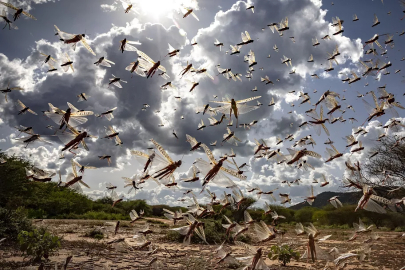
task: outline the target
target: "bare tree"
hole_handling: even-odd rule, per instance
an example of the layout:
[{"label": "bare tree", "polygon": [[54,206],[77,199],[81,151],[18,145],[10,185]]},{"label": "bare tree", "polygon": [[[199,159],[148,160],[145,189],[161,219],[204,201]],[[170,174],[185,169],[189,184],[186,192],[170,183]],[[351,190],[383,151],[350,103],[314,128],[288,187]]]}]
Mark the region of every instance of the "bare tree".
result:
[{"label": "bare tree", "polygon": [[346,168],[349,172],[350,177],[345,177],[344,182],[344,187],[349,188],[361,189],[364,184],[370,186],[382,196],[391,197],[401,195],[405,195],[405,137],[391,136],[381,138],[378,142],[375,147],[371,149],[369,159],[362,163],[356,162],[354,163],[346,162]]},{"label": "bare tree", "polygon": [[402,138],[390,136],[382,138],[371,152],[378,153],[364,164],[363,174],[365,178],[369,180],[373,184],[379,186],[384,186],[393,187],[404,186],[405,182],[405,143]]}]

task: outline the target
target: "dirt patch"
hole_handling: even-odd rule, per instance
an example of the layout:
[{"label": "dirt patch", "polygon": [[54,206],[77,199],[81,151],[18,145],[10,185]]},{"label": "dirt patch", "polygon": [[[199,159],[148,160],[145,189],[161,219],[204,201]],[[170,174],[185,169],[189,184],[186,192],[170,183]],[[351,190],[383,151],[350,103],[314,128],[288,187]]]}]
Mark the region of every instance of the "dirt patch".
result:
[{"label": "dirt patch", "polygon": [[[114,236],[115,221],[74,220],[46,220],[34,223],[46,227],[63,238],[62,247],[56,255],[51,257],[45,265],[45,269],[55,269],[55,262],[61,268],[66,256],[73,255],[73,258],[67,269],[150,269],[148,263],[155,257],[162,263],[164,269],[232,269],[226,264],[217,265],[213,253],[218,246],[214,245],[197,245],[193,244],[188,246],[168,241],[165,236],[167,231],[173,224],[166,219],[150,218],[145,218],[133,224],[123,220],[118,234]],[[405,237],[399,237],[402,233],[388,232],[378,232],[380,239],[371,243],[372,247],[370,256],[363,262],[354,261],[349,263],[345,269],[376,269],[397,270],[405,265],[405,259],[403,255],[405,248]],[[361,236],[351,243],[347,241],[353,232],[348,230],[329,229],[321,231],[321,237],[332,233],[331,239],[318,244],[323,250],[328,251],[335,246],[342,253],[357,249],[365,245],[363,241],[369,236]],[[23,269],[29,264],[19,251],[7,246],[0,246],[0,269]],[[271,269],[323,269],[327,261],[320,260],[313,264],[304,259],[293,261],[286,267],[281,267],[278,261],[272,261],[265,257],[266,262]],[[262,245],[267,254],[270,246],[278,242],[292,242],[296,245],[299,252],[303,254],[306,247],[306,241],[305,236],[295,237],[293,227],[283,236]],[[133,249],[135,245],[132,237],[147,224],[154,233],[148,235],[147,239],[152,242],[151,249],[139,250]],[[103,231],[105,237],[99,240],[84,236],[88,232],[95,229]],[[246,255],[243,249],[237,246],[232,246],[234,257],[242,257]],[[114,246],[106,243],[112,240],[125,237],[125,244]],[[107,264],[111,268],[104,268]],[[37,269],[37,267],[27,269]]]}]

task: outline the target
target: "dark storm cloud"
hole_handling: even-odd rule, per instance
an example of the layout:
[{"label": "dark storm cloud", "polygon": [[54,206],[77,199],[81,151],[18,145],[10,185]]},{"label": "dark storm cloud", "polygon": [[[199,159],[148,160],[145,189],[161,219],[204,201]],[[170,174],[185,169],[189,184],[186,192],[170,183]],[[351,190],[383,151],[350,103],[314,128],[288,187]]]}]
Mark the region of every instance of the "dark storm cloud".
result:
[{"label": "dark storm cloud", "polygon": [[[114,112],[115,118],[110,122],[103,118],[88,117],[89,121],[78,129],[87,129],[92,135],[105,136],[105,126],[112,125],[121,130],[120,135],[124,144],[122,148],[116,147],[114,143],[105,139],[99,139],[96,143],[88,142],[92,154],[86,157],[83,162],[90,162],[101,167],[106,165],[106,161],[98,161],[97,156],[106,155],[112,155],[113,166],[118,157],[125,154],[126,148],[144,147],[147,140],[161,131],[158,126],[159,121],[153,111],[160,108],[161,100],[161,93],[160,86],[166,82],[156,75],[150,80],[137,76],[131,78],[129,72],[124,69],[138,56],[133,52],[118,52],[119,41],[126,37],[130,40],[138,40],[143,44],[138,47],[157,61],[162,52],[166,51],[167,41],[179,40],[183,39],[173,27],[166,29],[160,25],[146,24],[143,29],[132,27],[128,29],[114,28],[107,34],[95,39],[90,45],[98,51],[103,51],[98,56],[103,55],[117,64],[109,69],[99,68],[92,64],[97,59],[81,47],[76,53],[68,51],[74,63],[75,73],[71,74],[51,74],[33,87],[33,91],[22,93],[13,93],[13,100],[20,99],[28,106],[38,113],[47,109],[47,103],[51,103],[55,106],[63,109],[67,108],[66,101],[71,102],[80,109],[91,110],[98,114],[115,106],[119,108]],[[17,116],[18,109],[10,101],[5,108],[5,122],[12,126],[21,124],[27,126],[33,125],[36,133],[43,134],[50,134],[49,130],[44,127],[50,124],[56,125],[48,117],[28,115]],[[49,43],[43,42],[37,44],[37,50],[23,64],[30,67],[40,64],[39,51],[56,55],[60,51]],[[21,72],[21,77],[10,62],[10,66],[1,66],[1,74],[17,82],[32,74]],[[123,90],[111,86],[107,88],[108,80],[112,73],[128,81],[128,85],[123,83]],[[77,103],[77,97],[82,91],[91,96],[88,101]],[[146,112],[140,111],[144,103],[148,103],[152,107]],[[171,65],[167,65],[168,74],[172,76]],[[161,135],[162,141],[166,136]],[[145,37],[151,37],[152,41]],[[159,137],[154,138],[159,141]]]},{"label": "dark storm cloud", "polygon": [[[244,77],[242,82],[228,81],[220,75],[213,83],[205,78],[195,92],[191,103],[204,104],[209,103],[214,94],[220,97],[228,95],[237,100],[246,98],[250,96],[262,96],[259,101],[265,105],[247,114],[239,116],[239,123],[248,123],[254,120],[259,120],[258,125],[249,131],[238,132],[237,136],[244,142],[249,134],[254,133],[260,128],[261,132],[280,136],[295,132],[302,121],[290,117],[279,120],[272,117],[273,107],[266,106],[270,101],[272,97],[279,100],[273,93],[277,93],[283,96],[289,91],[298,90],[303,82],[303,78],[297,74],[289,75],[291,68],[281,64],[280,58],[284,55],[293,59],[293,66],[308,73],[322,66],[307,63],[308,56],[302,52],[312,51],[312,33],[329,32],[328,23],[323,21],[321,11],[310,1],[301,1],[295,7],[284,3],[262,1],[254,4],[259,13],[253,16],[245,10],[246,6],[245,2],[236,2],[229,11],[223,12],[218,12],[213,23],[209,27],[199,30],[196,39],[199,46],[191,51],[191,62],[197,67],[207,61],[209,71],[212,75],[217,74],[215,65],[220,64],[222,68],[231,68],[233,73],[241,73],[245,76],[248,65],[243,62],[243,56],[247,54],[251,48],[254,52],[258,63],[254,68],[253,78],[250,82]],[[276,33],[274,34],[265,26],[270,23],[269,18],[277,22],[284,18],[284,13],[290,17],[290,30],[281,37]],[[241,42],[240,32],[248,31],[254,42],[242,47],[240,55],[233,55],[225,54],[225,50],[230,50],[229,45],[234,45]],[[187,126],[182,125],[175,130],[179,133],[199,136],[195,129],[202,116],[198,115],[192,118],[188,117]],[[322,55],[326,59],[327,51],[332,52],[338,42],[329,40],[323,47],[318,49],[314,55]],[[221,136],[217,131],[210,127],[204,132],[205,142],[219,140]],[[267,76],[274,82],[274,86],[263,85],[260,81],[260,77]],[[214,45],[215,37],[225,45],[221,52]],[[276,53],[271,48],[275,43],[280,48],[280,52]],[[353,50],[354,46],[348,40],[344,40],[346,46]],[[234,151],[244,154],[241,147],[237,147]],[[287,37],[294,36],[297,43],[294,43]],[[257,92],[251,92],[255,85],[259,88]],[[257,105],[255,100],[248,105]],[[270,59],[266,58],[269,54],[273,55]],[[269,126],[272,130],[262,127]],[[192,115],[191,109],[187,115]],[[262,119],[267,119],[264,125]],[[188,125],[191,121],[195,125]],[[261,31],[263,26],[266,31]],[[259,69],[263,66],[263,71]],[[289,126],[293,122],[293,127]]]}]

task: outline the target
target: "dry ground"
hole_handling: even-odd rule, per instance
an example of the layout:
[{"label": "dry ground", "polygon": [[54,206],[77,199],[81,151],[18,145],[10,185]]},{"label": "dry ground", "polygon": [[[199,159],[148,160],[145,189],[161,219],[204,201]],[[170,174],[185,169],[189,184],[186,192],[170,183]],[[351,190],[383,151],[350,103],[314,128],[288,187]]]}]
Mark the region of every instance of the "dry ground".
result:
[{"label": "dry ground", "polygon": [[[55,262],[61,266],[65,258],[69,255],[74,255],[68,269],[102,269],[107,262],[111,269],[150,269],[147,265],[152,258],[157,257],[164,265],[164,269],[188,269],[192,270],[207,269],[232,269],[225,265],[216,265],[213,250],[218,246],[198,245],[193,244],[188,246],[168,241],[165,236],[168,229],[167,225],[172,225],[168,220],[160,219],[149,219],[150,227],[155,233],[147,236],[157,250],[154,254],[148,254],[148,250],[139,250],[131,251],[127,248],[123,251],[106,244],[110,240],[114,239],[113,230],[115,222],[107,221],[77,220],[44,220],[35,224],[45,226],[52,231],[62,237],[62,248],[45,265],[45,269],[55,269]],[[405,237],[398,237],[402,233],[388,232],[378,232],[381,238],[378,242],[374,242],[370,258],[362,263],[355,261],[349,264],[345,269],[359,269],[398,270],[405,265]],[[342,253],[361,247],[367,236],[360,237],[353,242],[346,242],[352,233],[348,230],[332,229],[321,230],[321,236],[332,234],[331,239],[319,245],[325,250],[329,250],[333,247],[337,247]],[[37,269],[37,267],[22,268],[29,261],[23,258],[20,253],[9,247],[0,246],[0,269]],[[281,267],[278,261],[272,261],[266,258],[266,263],[273,269],[323,269],[326,262],[321,260],[314,264],[307,263],[305,259],[291,262],[288,267]],[[119,234],[116,238],[126,237],[126,242],[130,245],[134,245],[131,238],[134,234],[144,226],[146,220],[140,220],[134,226],[130,226],[129,222],[121,222]],[[297,246],[298,251],[303,254],[306,247],[305,236],[298,237],[293,234],[294,230],[290,229],[281,241],[286,242],[294,242]],[[107,237],[101,240],[97,240],[83,236],[95,228],[107,231]],[[245,255],[241,248],[233,246],[233,254],[240,257]],[[276,242],[274,240],[262,246],[267,250]]]}]

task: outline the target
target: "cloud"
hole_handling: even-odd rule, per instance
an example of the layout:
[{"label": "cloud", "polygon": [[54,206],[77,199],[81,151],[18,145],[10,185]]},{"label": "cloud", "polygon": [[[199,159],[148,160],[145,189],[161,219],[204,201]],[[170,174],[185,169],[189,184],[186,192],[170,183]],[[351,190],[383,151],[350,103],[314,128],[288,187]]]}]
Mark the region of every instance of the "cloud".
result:
[{"label": "cloud", "polygon": [[116,10],[118,8],[114,5],[102,4],[100,6],[104,13],[105,12],[112,12]]},{"label": "cloud", "polygon": [[[275,147],[276,137],[284,138],[288,134],[294,134],[295,140],[312,133],[311,129],[297,127],[303,122],[310,119],[303,113],[312,105],[299,105],[299,91],[308,92],[317,83],[323,88],[345,77],[341,72],[349,73],[355,61],[363,57],[362,39],[334,35],[332,40],[321,40],[321,36],[328,34],[332,36],[334,29],[326,18],[328,11],[322,8],[322,1],[303,0],[294,2],[288,1],[254,1],[255,13],[246,10],[247,4],[241,0],[228,7],[229,2],[221,4],[223,10],[217,11],[218,3],[201,2],[199,8],[202,15],[200,25],[192,18],[185,18],[172,12],[170,20],[175,26],[165,26],[161,24],[143,23],[144,13],[153,6],[145,5],[141,15],[122,25],[115,25],[88,40],[97,54],[94,58],[80,43],[74,53],[68,45],[43,39],[37,40],[26,57],[14,58],[0,53],[0,72],[11,86],[22,86],[26,91],[9,94],[8,104],[2,98],[0,125],[12,127],[18,125],[33,126],[35,133],[48,136],[54,145],[23,148],[14,144],[7,153],[26,156],[39,166],[55,169],[60,168],[64,176],[70,168],[71,154],[67,153],[65,160],[59,160],[58,152],[62,144],[46,126],[55,124],[41,114],[50,103],[62,109],[68,108],[66,102],[71,102],[80,109],[93,111],[97,114],[117,106],[111,123],[104,118],[88,117],[89,121],[80,128],[98,136],[98,140],[87,142],[91,152],[81,151],[76,158],[82,163],[100,168],[86,173],[94,189],[85,191],[89,196],[100,197],[105,195],[104,187],[96,187],[101,183],[110,182],[119,187],[119,193],[123,192],[121,176],[138,174],[139,165],[133,162],[129,150],[144,150],[151,145],[149,141],[152,137],[163,146],[175,160],[183,158],[184,165],[176,172],[176,178],[184,178],[196,156],[207,159],[201,150],[191,154],[184,135],[188,134],[208,145],[211,141],[218,141],[214,152],[215,158],[233,149],[237,155],[236,162],[240,164],[249,160],[250,170],[247,174],[249,180],[236,182],[243,188],[250,184],[257,184],[264,190],[280,187],[277,192],[291,192],[295,202],[301,201],[314,177],[318,179],[323,172],[332,182],[324,189],[337,189],[344,161],[350,154],[345,152],[345,156],[326,165],[323,159],[307,158],[316,170],[304,171],[266,159],[257,160],[253,158],[254,139],[265,139],[273,149],[280,148],[285,155],[287,147],[292,147],[289,141]],[[197,131],[197,126],[201,119],[208,125],[208,115],[196,114],[195,109],[208,103],[215,108],[213,100],[220,101],[227,95],[237,100],[259,95],[263,106],[239,117],[239,123],[259,122],[249,130],[230,127],[242,141],[238,147],[221,143],[229,118],[221,125]],[[139,56],[134,52],[120,52],[118,48],[120,41],[125,38],[142,43],[135,46],[156,61],[160,60],[177,89],[162,91],[160,86],[167,82],[157,75],[148,79],[132,75],[124,69]],[[135,194],[124,194],[129,199],[146,199],[151,203],[177,204],[183,190],[172,191],[151,181]],[[74,62],[75,72],[46,73],[48,67],[42,64],[42,56],[40,52],[57,57],[59,70],[62,55],[67,52]],[[230,46],[241,42],[241,31],[248,31],[254,42],[241,48],[240,55],[229,55]],[[267,24],[280,21],[288,16],[290,28],[282,37],[268,29]],[[190,74],[182,77],[178,74],[190,62],[194,68],[206,67],[215,80],[197,74]],[[255,53],[257,64],[251,81],[245,77],[248,66],[242,59],[251,50]],[[122,147],[116,147],[112,140],[102,139],[107,125],[113,125],[123,142]],[[328,64],[328,55],[338,46],[341,55],[336,58],[339,64],[332,73],[322,73]],[[217,64],[222,68],[231,68],[234,74],[239,73],[243,75],[243,81],[229,81],[221,75],[217,76]],[[14,103],[18,98],[40,115],[17,115],[17,108]],[[368,138],[373,138],[381,128],[371,121],[366,128],[369,132],[364,138],[364,144],[368,144]],[[120,89],[107,85],[113,74],[129,82]],[[338,123],[330,128],[336,141],[349,132]],[[111,68],[97,67],[93,64],[101,55],[116,63]],[[182,27],[189,33],[196,32],[197,47],[189,45],[192,38],[178,33]],[[165,56],[168,51],[168,43],[181,50],[180,56],[170,58]],[[120,5],[101,4],[101,9],[105,12],[117,11],[124,13]],[[292,181],[302,179],[302,185],[291,188],[279,185],[282,180]],[[201,182],[190,184],[181,183],[182,189],[201,189]],[[77,95],[83,92],[90,96],[89,100],[78,104]],[[292,59],[292,67],[288,67],[279,61],[284,55]],[[44,0],[16,2],[27,6],[48,2]],[[189,92],[190,87],[185,78],[200,83],[193,92]],[[112,166],[108,167],[107,162],[97,157],[103,155],[112,155]],[[267,76],[273,81],[274,85],[261,83],[260,78]],[[319,140],[313,151],[324,151],[324,144]],[[222,50],[214,46],[215,38],[224,43]],[[316,36],[321,46],[312,47],[312,40]],[[212,185],[212,190],[220,194],[225,190]],[[309,76],[317,72],[322,79],[314,80]],[[315,58],[314,64],[307,62],[310,53]],[[364,160],[366,153],[351,156]],[[277,106],[267,106],[273,97]],[[273,45],[278,45],[279,53],[272,50]],[[151,106],[142,112],[143,104]],[[180,139],[171,135],[174,129]],[[258,103],[254,101],[246,104],[254,106]],[[257,85],[258,92],[250,92]],[[176,1],[175,6],[180,8],[180,1]],[[312,101],[317,98],[311,93]],[[165,127],[158,127],[163,122]],[[295,69],[295,74],[289,74]]]},{"label": "cloud", "polygon": [[[43,4],[50,2],[55,2],[55,0],[15,0],[13,1],[5,0],[1,2],[9,3],[18,8],[22,8],[21,7],[26,11],[30,11],[32,9],[32,5]],[[10,11],[9,9],[8,13]]]}]

